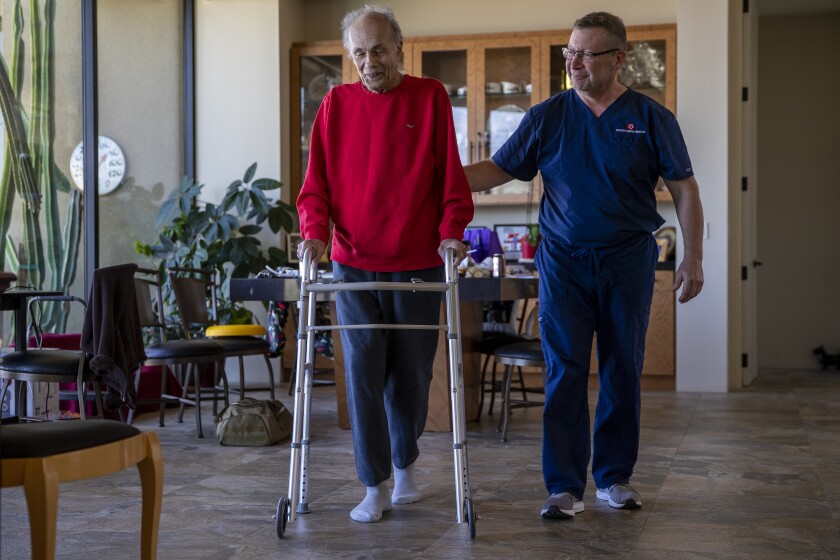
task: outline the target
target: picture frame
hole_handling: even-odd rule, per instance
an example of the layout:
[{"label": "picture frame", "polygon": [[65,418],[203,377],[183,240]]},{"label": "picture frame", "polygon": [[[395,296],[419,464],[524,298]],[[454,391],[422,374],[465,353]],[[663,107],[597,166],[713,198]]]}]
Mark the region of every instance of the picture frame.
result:
[{"label": "picture frame", "polygon": [[494,226],[494,230],[498,237],[505,255],[506,262],[517,262],[521,257],[521,252],[520,237],[528,235],[528,228],[527,224],[498,224]]},{"label": "picture frame", "polygon": [[287,259],[289,263],[298,263],[299,261],[297,254],[297,245],[304,240],[299,232],[286,232],[286,249]]}]

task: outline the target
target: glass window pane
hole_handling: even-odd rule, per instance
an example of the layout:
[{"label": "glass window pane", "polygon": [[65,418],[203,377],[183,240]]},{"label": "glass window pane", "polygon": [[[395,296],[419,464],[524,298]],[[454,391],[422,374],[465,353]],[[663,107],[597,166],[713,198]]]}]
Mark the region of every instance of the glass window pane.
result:
[{"label": "glass window pane", "polygon": [[[0,269],[16,274],[18,285],[61,291],[84,297],[82,205],[81,194],[71,179],[70,156],[81,135],[82,125],[81,0],[47,0],[36,2],[17,0],[2,0],[2,55],[4,68],[0,74],[0,101],[4,106],[2,143],[3,169],[0,181]],[[81,331],[82,308],[72,305],[67,312],[61,305],[48,306],[42,325],[47,332]],[[5,341],[11,338],[10,314],[4,312],[0,324],[0,337]]]},{"label": "glass window pane", "polygon": [[97,0],[98,107],[100,143],[99,156],[99,261],[101,266],[132,262],[147,266],[149,262],[135,251],[135,241],[153,245],[159,238],[155,223],[159,209],[172,191],[178,187],[184,174],[183,139],[183,0]]}]

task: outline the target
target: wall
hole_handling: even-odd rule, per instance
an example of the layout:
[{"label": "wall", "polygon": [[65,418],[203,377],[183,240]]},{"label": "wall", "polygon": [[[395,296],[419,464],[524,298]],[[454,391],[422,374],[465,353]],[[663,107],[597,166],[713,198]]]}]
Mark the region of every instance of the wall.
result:
[{"label": "wall", "polygon": [[[220,202],[229,183],[240,177],[251,163],[258,162],[257,177],[278,178],[287,185],[289,180],[288,120],[289,110],[288,79],[288,54],[291,43],[304,38],[298,34],[302,28],[301,0],[195,0],[196,32],[196,57],[197,179],[206,185],[204,193],[207,200]],[[265,363],[261,356],[245,358],[246,385],[265,386]],[[233,387],[238,385],[238,367],[234,360],[228,360],[226,371]],[[266,226],[260,239],[264,248],[278,244],[278,240]],[[247,305],[265,325],[265,309],[258,303]],[[275,378],[279,379],[279,359],[273,361]],[[280,197],[288,202],[288,190],[282,187]],[[281,150],[281,135],[285,142]]]},{"label": "wall", "polygon": [[[728,366],[729,336],[727,320],[729,308],[728,295],[728,238],[729,234],[728,201],[729,179],[727,162],[729,158],[728,88],[730,0],[699,2],[680,0],[677,11],[678,43],[677,53],[678,59],[677,105],[680,109],[680,120],[700,188],[706,221],[709,225],[709,238],[704,240],[704,288],[698,299],[677,307],[677,391],[725,391],[728,387]],[[680,236],[678,248],[683,244]]]},{"label": "wall", "polygon": [[[425,0],[421,2],[414,0],[392,0],[382,3],[391,6],[406,36],[441,35],[492,32],[507,32],[570,28],[576,18],[596,9],[615,13],[621,16],[627,25],[669,23],[676,21],[677,0],[603,0],[596,5],[584,0],[521,0],[515,3],[508,0]],[[310,0],[305,3],[305,35],[307,40],[340,39],[339,21],[345,13],[366,3],[358,0]]]},{"label": "wall", "polygon": [[[757,270],[759,322],[759,366],[763,368],[813,368],[818,366],[810,350],[822,344],[832,353],[840,352],[840,292],[837,288],[837,279],[840,275],[837,246],[840,239],[840,180],[835,168],[840,150],[840,115],[836,107],[840,94],[840,75],[833,67],[831,59],[840,49],[840,14],[760,18],[758,129],[758,258],[765,264]],[[781,44],[802,47],[792,49],[780,48]]]},{"label": "wall", "polygon": [[196,30],[196,57],[197,179],[206,184],[205,192],[208,199],[221,199],[227,186],[242,175],[251,162],[258,162],[257,177],[280,178],[280,98],[279,2],[275,0],[197,0],[195,4]]}]

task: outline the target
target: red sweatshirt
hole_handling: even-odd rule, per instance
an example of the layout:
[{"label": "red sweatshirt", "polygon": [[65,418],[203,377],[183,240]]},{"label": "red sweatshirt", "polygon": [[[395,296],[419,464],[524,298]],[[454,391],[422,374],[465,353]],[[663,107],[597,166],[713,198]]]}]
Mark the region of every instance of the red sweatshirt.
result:
[{"label": "red sweatshirt", "polygon": [[471,194],[459,157],[448,95],[440,82],[406,75],[400,86],[381,94],[370,92],[360,82],[334,87],[324,99],[314,122],[311,136],[309,164],[297,203],[303,239],[329,240],[331,219],[334,225],[331,257],[334,261],[367,271],[390,272],[430,268],[443,264],[436,250],[443,239],[462,239],[465,228],[474,215]]}]

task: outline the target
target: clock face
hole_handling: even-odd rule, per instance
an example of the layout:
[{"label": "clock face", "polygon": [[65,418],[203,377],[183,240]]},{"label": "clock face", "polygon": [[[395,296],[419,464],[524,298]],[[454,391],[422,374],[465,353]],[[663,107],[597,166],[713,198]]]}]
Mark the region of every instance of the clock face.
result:
[{"label": "clock face", "polygon": [[[106,195],[114,191],[124,179],[126,167],[125,157],[121,149],[114,140],[100,135],[98,143],[98,187],[100,195]],[[80,142],[72,152],[70,160],[70,169],[72,178],[76,186],[81,190],[84,186],[83,171],[84,159],[82,142]]]}]

